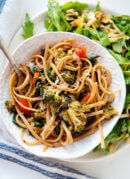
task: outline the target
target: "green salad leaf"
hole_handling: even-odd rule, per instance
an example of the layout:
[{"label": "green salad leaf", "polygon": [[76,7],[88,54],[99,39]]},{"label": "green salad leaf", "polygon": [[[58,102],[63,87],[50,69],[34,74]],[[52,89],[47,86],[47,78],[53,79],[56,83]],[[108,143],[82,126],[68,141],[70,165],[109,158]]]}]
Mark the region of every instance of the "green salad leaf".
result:
[{"label": "green salad leaf", "polygon": [[72,28],[69,24],[66,19],[63,15],[61,8],[58,2],[54,0],[49,0],[48,3],[48,17],[50,18],[50,22],[48,18],[46,18],[44,22],[45,26],[46,27],[48,31],[66,31],[66,30],[70,31]]},{"label": "green salad leaf", "polygon": [[128,93],[126,97],[125,104],[125,108],[129,107],[127,106],[130,105],[130,93]]},{"label": "green salad leaf", "polygon": [[77,1],[73,2],[71,1],[66,3],[62,6],[62,10],[67,11],[65,10],[73,9],[81,11],[88,7],[89,6],[85,3],[81,3]]},{"label": "green salad leaf", "polygon": [[30,17],[29,17],[28,13],[26,13],[24,25],[22,25],[23,30],[24,34],[23,32],[22,36],[25,40],[26,39],[32,36],[33,36],[33,34],[34,24],[30,21]]},{"label": "green salad leaf", "polygon": [[77,27],[73,32],[80,34],[82,34],[83,28],[81,27]]},{"label": "green salad leaf", "polygon": [[48,5],[48,15],[51,19],[53,23],[53,24],[57,29],[59,31],[63,31],[64,30],[61,25],[60,23],[61,17],[61,10],[58,2],[54,0],[49,0]]},{"label": "green salad leaf", "polygon": [[123,63],[127,62],[127,59],[119,54],[112,51],[113,50],[108,49],[108,50],[113,57],[115,58],[118,63]]},{"label": "green salad leaf", "polygon": [[125,81],[126,85],[130,85],[130,76],[126,76],[125,79]]},{"label": "green salad leaf", "polygon": [[103,149],[101,148],[101,144],[98,145],[94,150],[94,151],[98,151],[101,150],[105,152],[105,154],[108,154],[110,150],[109,147],[111,143],[112,145],[112,142],[116,142],[116,143],[115,147],[114,145],[112,151],[114,152],[117,147],[119,147],[119,146],[124,140],[130,136],[130,119],[124,118],[126,119],[120,119],[113,129],[111,133],[105,138],[105,149]]},{"label": "green salad leaf", "polygon": [[100,2],[98,0],[98,2],[95,9],[94,8],[94,12],[99,11],[100,11]]},{"label": "green salad leaf", "polygon": [[95,8],[89,9],[89,13],[90,11],[97,12],[95,11],[100,11],[100,2],[98,0],[96,7]]},{"label": "green salad leaf", "polygon": [[128,51],[125,56],[129,61],[130,59],[130,51]]},{"label": "green salad leaf", "polygon": [[118,42],[112,44],[112,48],[115,52],[120,53],[122,52],[122,46],[121,42],[118,41]]},{"label": "green salad leaf", "polygon": [[98,40],[97,33],[95,30],[89,27],[88,28],[84,28],[82,29],[83,35],[84,35],[89,38],[91,39]]},{"label": "green salad leaf", "polygon": [[101,31],[99,32],[100,38],[100,44],[105,47],[109,45],[110,45],[110,43],[108,35],[105,31]]},{"label": "green salad leaf", "polygon": [[125,34],[129,36],[130,36],[130,16],[126,15],[121,15],[123,16],[112,16],[112,19],[120,30]]}]

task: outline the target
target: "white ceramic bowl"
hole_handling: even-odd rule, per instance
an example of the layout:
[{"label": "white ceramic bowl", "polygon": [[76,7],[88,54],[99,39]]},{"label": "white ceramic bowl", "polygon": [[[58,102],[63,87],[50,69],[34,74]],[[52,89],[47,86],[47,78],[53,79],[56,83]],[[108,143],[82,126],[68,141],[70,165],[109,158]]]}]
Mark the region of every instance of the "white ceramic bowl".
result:
[{"label": "white ceramic bowl", "polygon": [[[104,136],[106,137],[110,132],[118,120],[120,115],[122,112],[124,104],[126,92],[125,83],[123,75],[121,70],[118,64],[105,48],[91,40],[83,36],[74,33],[64,32],[49,32],[39,35],[35,36],[25,41],[20,45],[18,47],[15,51],[13,55],[17,63],[24,63],[28,61],[32,55],[36,54],[43,46],[44,48],[46,43],[50,43],[52,45],[56,44],[59,41],[65,39],[75,38],[75,43],[79,46],[83,46],[87,49],[87,53],[88,57],[96,55],[100,55],[99,62],[107,67],[111,72],[112,76],[112,80],[111,89],[114,91],[118,89],[122,89],[122,92],[115,95],[115,99],[112,105],[117,109],[119,113],[110,120],[103,125]],[[0,113],[7,128],[21,146],[34,154],[39,156],[46,157],[61,159],[73,159],[84,155],[88,153],[100,143],[100,138],[99,131],[92,135],[72,144],[68,145],[64,147],[56,148],[50,148],[45,152],[43,152],[43,145],[29,146],[22,142],[20,136],[20,128],[12,123],[12,117],[7,111],[3,103],[1,103],[1,108]],[[0,101],[6,100],[10,98],[9,91],[9,85],[11,66],[8,64],[2,76],[2,80],[0,83]],[[33,141],[34,139],[30,136],[24,135],[25,139]]]}]

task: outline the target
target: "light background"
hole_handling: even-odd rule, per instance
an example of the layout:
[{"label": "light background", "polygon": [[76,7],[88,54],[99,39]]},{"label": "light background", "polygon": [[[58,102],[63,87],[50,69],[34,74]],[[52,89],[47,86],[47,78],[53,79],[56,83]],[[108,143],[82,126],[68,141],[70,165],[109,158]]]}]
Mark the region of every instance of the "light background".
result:
[{"label": "light background", "polygon": [[[105,159],[102,159],[97,161],[81,163],[59,162],[74,168],[78,169],[84,172],[101,179],[129,179],[130,177],[130,170],[129,172],[130,164],[130,146],[123,148],[120,152],[116,152],[115,155],[110,156]],[[43,179],[42,175],[33,171],[31,171],[23,167],[17,165],[13,163],[8,162],[1,159],[0,160],[0,178],[3,179]],[[130,15],[130,0],[100,0],[100,4],[108,8],[121,14],[126,14]],[[24,0],[25,2],[25,12],[29,13],[31,17],[37,14],[37,12],[41,11],[46,7],[47,3],[48,0]],[[97,0],[86,0],[86,3],[97,3]],[[65,2],[67,0],[65,0],[61,2]]]}]

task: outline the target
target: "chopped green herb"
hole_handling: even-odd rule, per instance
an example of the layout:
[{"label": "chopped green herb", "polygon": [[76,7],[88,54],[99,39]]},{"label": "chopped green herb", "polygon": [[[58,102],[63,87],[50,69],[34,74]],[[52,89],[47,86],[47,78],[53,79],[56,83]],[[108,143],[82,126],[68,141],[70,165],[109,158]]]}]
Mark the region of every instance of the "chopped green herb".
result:
[{"label": "chopped green herb", "polygon": [[54,81],[56,80],[56,78],[55,74],[52,74],[52,68],[48,68],[48,71],[47,72],[50,79]]},{"label": "chopped green herb", "polygon": [[34,74],[34,72],[38,71],[38,70],[35,64],[34,65],[32,69],[32,73]]},{"label": "chopped green herb", "polygon": [[44,56],[45,51],[46,50],[42,48],[41,51],[41,55]]},{"label": "chopped green herb", "polygon": [[39,127],[39,128],[43,127],[44,124],[37,121],[34,121],[34,127]]},{"label": "chopped green herb", "polygon": [[90,61],[99,57],[101,56],[97,55],[95,56],[93,56],[89,58]]},{"label": "chopped green herb", "polygon": [[58,136],[60,132],[60,128],[59,123],[55,128],[55,132],[57,136]]},{"label": "chopped green herb", "polygon": [[13,116],[13,120],[12,120],[14,124],[18,126],[19,127],[20,127],[16,121],[16,119],[17,113],[14,113]]}]

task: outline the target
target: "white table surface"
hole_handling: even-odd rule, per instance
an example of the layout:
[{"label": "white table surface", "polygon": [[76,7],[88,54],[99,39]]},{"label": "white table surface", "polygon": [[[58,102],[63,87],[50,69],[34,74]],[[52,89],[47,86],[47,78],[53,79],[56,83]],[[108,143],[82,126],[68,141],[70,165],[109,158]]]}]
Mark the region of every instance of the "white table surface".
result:
[{"label": "white table surface", "polygon": [[[88,162],[81,163],[77,163],[58,161],[58,162],[69,166],[91,175],[101,179],[129,179],[130,177],[130,170],[129,172],[130,164],[130,146],[127,145],[127,146],[123,148],[123,149],[111,156],[100,160]],[[38,179],[43,179],[43,176],[40,174],[29,170],[16,164],[9,162],[0,159],[0,179]],[[101,5],[102,5],[108,8],[116,11],[120,13],[121,14],[129,14],[130,16],[130,0],[100,0]],[[25,0],[25,11],[29,13],[31,17],[35,15],[38,12],[45,8],[48,0]],[[86,2],[91,3],[97,3],[97,0],[86,0]],[[44,177],[47,178],[49,177]]]}]

